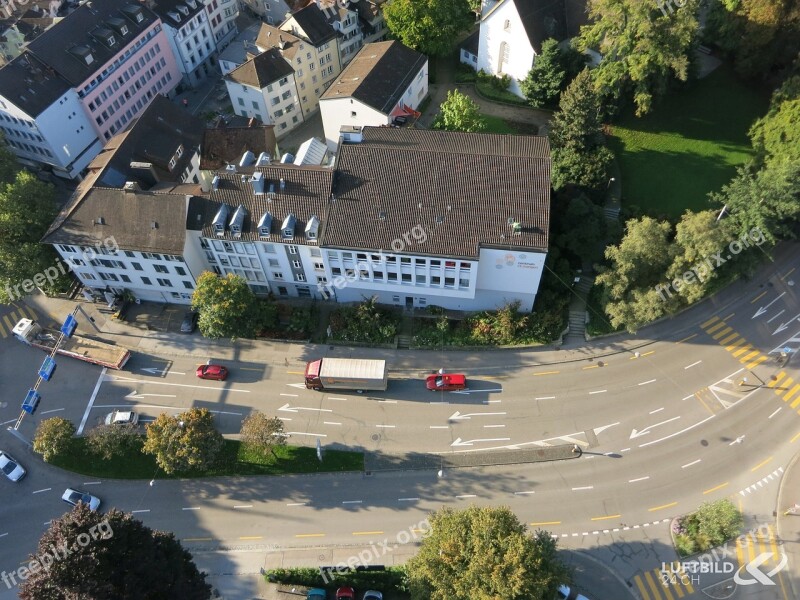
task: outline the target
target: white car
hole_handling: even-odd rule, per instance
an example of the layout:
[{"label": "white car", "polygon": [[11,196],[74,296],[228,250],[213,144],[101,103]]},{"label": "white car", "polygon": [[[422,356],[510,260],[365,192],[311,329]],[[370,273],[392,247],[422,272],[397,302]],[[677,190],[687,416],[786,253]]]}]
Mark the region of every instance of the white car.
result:
[{"label": "white car", "polygon": [[106,425],[137,425],[139,417],[137,413],[130,411],[115,411],[106,415],[105,422]]},{"label": "white car", "polygon": [[570,587],[565,585],[561,585],[558,589],[558,598],[561,600],[589,600],[587,597],[574,591],[570,589]]},{"label": "white car", "polygon": [[101,502],[100,499],[85,492],[79,491],[71,488],[67,488],[62,496],[62,500],[70,505],[75,506],[80,502],[82,502],[88,505],[91,511],[96,511],[99,507]]},{"label": "white car", "polygon": [[0,469],[8,479],[14,482],[20,481],[26,474],[26,470],[12,457],[4,452],[0,451]]}]

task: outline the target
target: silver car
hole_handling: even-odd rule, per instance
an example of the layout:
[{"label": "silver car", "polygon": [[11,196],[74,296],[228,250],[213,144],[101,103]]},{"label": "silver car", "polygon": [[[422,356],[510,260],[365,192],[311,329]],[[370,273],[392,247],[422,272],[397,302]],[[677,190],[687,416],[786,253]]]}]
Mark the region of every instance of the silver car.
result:
[{"label": "silver car", "polygon": [[0,469],[8,479],[14,482],[19,482],[26,474],[26,470],[11,456],[4,452],[0,451]]},{"label": "silver car", "polygon": [[79,491],[72,488],[67,488],[62,496],[62,500],[70,505],[75,506],[80,502],[82,502],[88,505],[91,511],[96,511],[99,507],[101,502],[100,499],[85,492]]},{"label": "silver car", "polygon": [[139,417],[137,413],[130,411],[115,411],[108,414],[105,419],[105,425],[137,425]]}]

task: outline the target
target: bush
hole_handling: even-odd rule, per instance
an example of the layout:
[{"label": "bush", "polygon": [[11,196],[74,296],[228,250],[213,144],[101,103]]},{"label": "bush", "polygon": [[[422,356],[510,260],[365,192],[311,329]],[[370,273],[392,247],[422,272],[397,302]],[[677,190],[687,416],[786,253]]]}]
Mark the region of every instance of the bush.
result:
[{"label": "bush", "polygon": [[587,299],[587,311],[589,315],[589,321],[586,327],[586,332],[591,336],[598,336],[613,333],[621,330],[624,328],[613,328],[605,311],[605,306],[608,300],[605,295],[603,285],[594,284],[590,290]]},{"label": "bush", "polygon": [[102,424],[92,429],[87,436],[87,444],[92,453],[106,460],[110,460],[115,457],[122,456],[134,449],[142,450],[143,440],[136,426],[132,424],[117,425],[119,424],[108,425]]},{"label": "bush", "polygon": [[401,567],[389,567],[382,571],[361,571],[340,573],[335,570],[323,577],[318,568],[275,569],[266,572],[267,580],[273,582],[323,588],[333,591],[337,588],[343,586],[349,586],[359,589],[374,589],[398,593],[403,593],[407,591],[407,587],[405,570]]},{"label": "bush", "polygon": [[41,420],[36,430],[33,441],[33,450],[42,455],[44,462],[50,462],[56,457],[69,451],[76,431],[75,427],[72,422],[66,419],[57,417]]},{"label": "bush", "polygon": [[400,321],[400,317],[391,310],[377,305],[377,299],[374,297],[358,305],[339,308],[330,314],[331,337],[333,340],[380,344],[392,342],[397,334]]},{"label": "bush", "polygon": [[528,107],[527,101],[508,91],[510,83],[510,77],[506,75],[502,77],[498,77],[479,71],[476,76],[476,90],[483,96],[491,100]]},{"label": "bush", "polygon": [[459,63],[456,69],[455,79],[456,83],[473,83],[477,81],[478,74],[473,68],[463,63]]},{"label": "bush", "polygon": [[695,512],[680,518],[673,528],[676,549],[684,556],[698,552],[703,552],[722,544],[726,541],[739,535],[743,522],[743,518],[740,512],[730,500],[724,499],[718,501],[703,503]]}]

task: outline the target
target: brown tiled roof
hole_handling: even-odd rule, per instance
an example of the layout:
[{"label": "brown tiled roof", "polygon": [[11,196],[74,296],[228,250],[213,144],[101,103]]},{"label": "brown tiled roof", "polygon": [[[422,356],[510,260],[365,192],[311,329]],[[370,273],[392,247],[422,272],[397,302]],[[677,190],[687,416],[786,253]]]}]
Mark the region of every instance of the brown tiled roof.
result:
[{"label": "brown tiled roof", "polygon": [[57,220],[43,239],[42,243],[92,246],[113,236],[120,249],[160,252],[170,254],[182,254],[185,240],[187,196],[183,194],[155,193],[140,191],[126,191],[122,189],[94,187],[68,207],[68,216]]},{"label": "brown tiled roof", "polygon": [[[221,205],[229,205],[228,221],[240,204],[250,213],[244,223],[241,240],[259,240],[257,224],[267,211],[272,215],[271,242],[281,243],[280,228],[285,217],[290,213],[295,215],[296,221],[294,240],[285,243],[306,244],[305,227],[310,218],[315,215],[321,220],[317,238],[322,237],[328,213],[329,200],[333,174],[332,170],[320,167],[298,166],[282,164],[264,167],[241,169],[236,174],[220,173],[217,189],[210,192],[211,207],[206,214],[206,225],[203,229],[203,236],[217,238],[211,224]],[[274,184],[274,199],[269,201],[267,193],[255,196],[249,179],[254,170],[262,173],[265,180],[265,193],[269,190],[270,184]],[[225,236],[217,239],[234,239],[226,227]],[[281,192],[279,182],[282,177],[285,181],[285,188]]]},{"label": "brown tiled roof", "polygon": [[[392,251],[393,245],[421,225],[428,234],[425,243],[402,244],[407,252],[417,254],[477,258],[481,247],[529,249],[533,251],[546,251],[548,247],[550,188],[550,168],[549,145],[546,137],[458,133],[409,129],[364,127],[364,142],[357,144],[343,144],[338,151],[334,198],[322,245]],[[521,235],[513,235],[510,219],[521,224]]]},{"label": "brown tiled roof", "polygon": [[274,125],[258,125],[245,127],[225,127],[209,128],[204,131],[201,146],[200,168],[204,170],[213,170],[222,169],[228,164],[238,164],[245,152],[250,150],[256,157],[262,152],[270,153],[274,160],[277,156],[277,149]]},{"label": "brown tiled roof", "polygon": [[262,23],[254,44],[262,50],[277,49],[281,55],[285,57],[287,61],[293,60],[301,44],[308,43],[290,32],[284,31],[272,25]]},{"label": "brown tiled roof", "polygon": [[229,73],[224,77],[238,83],[262,89],[271,83],[294,73],[294,69],[281,55],[280,51],[276,48],[272,48],[247,61]]},{"label": "brown tiled roof", "polygon": [[426,56],[407,47],[397,41],[388,41],[365,44],[357,54],[323,94],[320,99],[329,99],[351,97],[387,115],[397,103],[427,61]]}]

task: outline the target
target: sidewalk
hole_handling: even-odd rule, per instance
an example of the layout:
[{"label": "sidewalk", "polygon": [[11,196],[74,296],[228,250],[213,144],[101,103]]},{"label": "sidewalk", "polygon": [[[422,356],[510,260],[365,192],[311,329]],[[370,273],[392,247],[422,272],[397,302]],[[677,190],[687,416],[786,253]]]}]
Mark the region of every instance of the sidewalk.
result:
[{"label": "sidewalk", "polygon": [[787,468],[781,481],[777,502],[776,517],[778,538],[783,542],[782,548],[788,559],[788,577],[792,598],[800,598],[800,510],[794,514],[783,514],[791,507],[800,503],[800,452],[793,459]]}]

